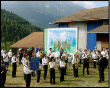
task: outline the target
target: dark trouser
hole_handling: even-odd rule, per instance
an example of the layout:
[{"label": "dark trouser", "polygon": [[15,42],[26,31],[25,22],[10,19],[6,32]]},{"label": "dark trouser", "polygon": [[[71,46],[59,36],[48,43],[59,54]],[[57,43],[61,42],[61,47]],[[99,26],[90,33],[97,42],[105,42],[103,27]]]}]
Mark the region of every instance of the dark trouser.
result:
[{"label": "dark trouser", "polygon": [[1,56],[1,61],[3,61],[3,56]]},{"label": "dark trouser", "polygon": [[74,68],[74,77],[78,77],[78,68]]},{"label": "dark trouser", "polygon": [[6,79],[6,73],[3,73],[1,76],[1,87],[4,87]]},{"label": "dark trouser", "polygon": [[64,81],[64,72],[65,68],[60,68],[61,72],[60,79],[60,81]]},{"label": "dark trouser", "polygon": [[12,66],[13,70],[12,71],[12,77],[15,77],[16,75],[16,70],[17,66],[16,63],[13,63]]},{"label": "dark trouser", "polygon": [[43,59],[39,58],[40,60],[40,64],[42,64],[42,60]]},{"label": "dark trouser", "polygon": [[21,59],[22,61],[22,57],[20,57],[19,60],[19,64],[22,64]]},{"label": "dark trouser", "polygon": [[86,66],[87,68],[87,74],[89,74],[89,61],[88,60],[84,60],[83,69],[83,74],[85,74],[84,69],[85,71]]},{"label": "dark trouser", "polygon": [[74,77],[78,77],[78,68],[75,68],[75,65],[73,63],[73,69]]},{"label": "dark trouser", "polygon": [[32,72],[32,76],[35,76],[35,72]]},{"label": "dark trouser", "polygon": [[26,87],[30,87],[31,79],[31,74],[25,74],[26,80]]},{"label": "dark trouser", "polygon": [[40,81],[40,78],[41,70],[37,70],[36,74],[37,72],[37,83],[41,82]]},{"label": "dark trouser", "polygon": [[[55,84],[55,69],[51,68],[50,69],[50,83],[53,84],[51,83]],[[52,81],[53,78],[53,83]]]},{"label": "dark trouser", "polygon": [[99,81],[101,81],[99,82],[104,81],[104,69],[99,69]]},{"label": "dark trouser", "polygon": [[67,64],[64,69],[64,75],[66,75]]},{"label": "dark trouser", "polygon": [[24,74],[24,79],[26,83],[26,74]]},{"label": "dark trouser", "polygon": [[44,65],[44,81],[46,79],[47,73],[48,65]]},{"label": "dark trouser", "polygon": [[96,68],[96,61],[94,61],[94,66],[92,67]]}]

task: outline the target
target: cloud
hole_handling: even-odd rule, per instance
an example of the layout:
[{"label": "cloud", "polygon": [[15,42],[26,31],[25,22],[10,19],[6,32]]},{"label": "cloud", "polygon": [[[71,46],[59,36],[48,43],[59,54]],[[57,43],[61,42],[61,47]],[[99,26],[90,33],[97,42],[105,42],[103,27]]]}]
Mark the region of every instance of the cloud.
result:
[{"label": "cloud", "polygon": [[96,7],[96,4],[92,1],[73,1],[73,3],[78,5],[82,6],[87,9],[94,8]]}]

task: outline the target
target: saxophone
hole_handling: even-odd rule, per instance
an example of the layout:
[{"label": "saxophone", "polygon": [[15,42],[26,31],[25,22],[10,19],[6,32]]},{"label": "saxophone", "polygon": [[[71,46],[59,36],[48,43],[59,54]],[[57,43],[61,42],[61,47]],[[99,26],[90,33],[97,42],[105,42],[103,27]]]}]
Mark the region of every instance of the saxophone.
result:
[{"label": "saxophone", "polygon": [[76,59],[75,68],[77,69],[79,65],[77,58],[78,59],[77,57]]}]

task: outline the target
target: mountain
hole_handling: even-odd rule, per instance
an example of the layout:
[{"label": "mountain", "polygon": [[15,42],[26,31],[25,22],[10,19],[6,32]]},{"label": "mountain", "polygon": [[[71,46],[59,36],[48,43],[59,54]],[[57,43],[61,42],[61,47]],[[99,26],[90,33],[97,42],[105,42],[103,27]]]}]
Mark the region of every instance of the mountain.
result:
[{"label": "mountain", "polygon": [[10,43],[9,42],[11,43],[9,45],[23,38],[33,32],[39,31],[43,31],[40,27],[33,25],[28,21],[21,17],[16,14],[13,13],[5,10],[6,9],[1,9],[1,46],[5,46],[5,48],[7,44],[6,43],[6,42]]},{"label": "mountain", "polygon": [[32,24],[37,25],[42,28],[47,28],[52,26],[48,24],[50,23],[48,22],[52,22],[60,18],[67,16],[76,12],[80,10],[84,9],[84,8],[73,3],[71,2],[73,1],[10,1],[12,2],[8,1],[2,1],[1,4],[1,8],[3,8],[9,11],[11,11],[26,19],[32,23]]}]

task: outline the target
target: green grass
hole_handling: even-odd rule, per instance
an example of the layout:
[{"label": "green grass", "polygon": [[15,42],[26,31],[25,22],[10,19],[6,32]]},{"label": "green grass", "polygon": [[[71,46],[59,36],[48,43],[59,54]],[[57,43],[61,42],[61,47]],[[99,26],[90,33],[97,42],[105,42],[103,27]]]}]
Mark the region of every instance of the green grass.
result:
[{"label": "green grass", "polygon": [[[82,74],[82,70],[83,64],[80,68],[79,66],[79,75],[78,73],[79,77],[77,78],[76,79],[73,75],[72,64],[70,69],[69,67],[67,70],[67,75],[63,78],[67,81],[61,82],[60,81],[60,73],[59,75],[58,70],[56,67],[56,77],[55,81],[56,79],[56,84],[52,85],[50,83],[50,75],[49,68],[47,74],[47,78],[45,81],[43,78],[43,73],[44,73],[42,69],[41,74],[40,84],[41,83],[39,86],[37,83],[37,77],[35,76],[36,77],[31,77],[31,87],[108,87],[108,68],[106,68],[104,73],[105,75],[105,82],[100,83],[96,82],[100,79],[99,78],[98,68],[94,69],[92,64],[90,64],[90,66],[89,70],[91,75],[87,75],[86,72],[86,68],[85,71],[85,75]],[[17,67],[17,73],[16,77],[17,76],[16,78],[12,78],[12,66],[9,66],[9,71],[7,72],[7,76],[6,80],[5,87],[25,87],[25,84],[23,72],[23,66],[18,64]]]}]

